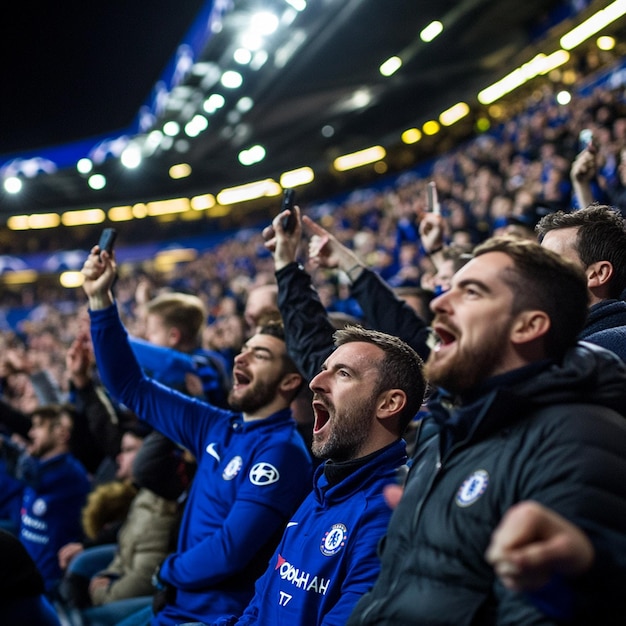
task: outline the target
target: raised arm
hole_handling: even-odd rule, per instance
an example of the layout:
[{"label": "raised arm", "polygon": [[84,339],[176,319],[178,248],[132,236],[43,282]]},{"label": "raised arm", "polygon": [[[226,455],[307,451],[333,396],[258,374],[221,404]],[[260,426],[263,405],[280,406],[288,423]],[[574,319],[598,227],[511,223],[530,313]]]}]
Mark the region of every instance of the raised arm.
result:
[{"label": "raised arm", "polygon": [[311,237],[309,249],[310,260],[319,267],[335,268],[344,272],[352,283],[351,292],[363,310],[367,322],[370,327],[392,335],[398,336],[414,348],[423,359],[427,358],[430,351],[429,342],[431,332],[425,321],[409,306],[396,296],[390,286],[377,274],[366,267],[356,254],[344,245],[332,234],[305,216],[303,222]]},{"label": "raised arm", "polygon": [[332,336],[334,328],[330,321],[326,310],[312,284],[311,277],[297,261],[297,255],[301,240],[302,230],[299,206],[294,208],[298,220],[292,233],[285,232],[280,223],[281,214],[276,217],[271,225],[264,230],[265,245],[272,253],[274,259],[278,289],[278,305],[285,328],[287,350],[303,375],[309,381],[319,372],[322,364],[333,348]]},{"label": "raised arm", "polygon": [[586,148],[579,153],[573,162],[571,167],[570,176],[575,196],[578,202],[579,208],[584,208],[594,201],[591,183],[596,174],[596,156],[593,148]]}]

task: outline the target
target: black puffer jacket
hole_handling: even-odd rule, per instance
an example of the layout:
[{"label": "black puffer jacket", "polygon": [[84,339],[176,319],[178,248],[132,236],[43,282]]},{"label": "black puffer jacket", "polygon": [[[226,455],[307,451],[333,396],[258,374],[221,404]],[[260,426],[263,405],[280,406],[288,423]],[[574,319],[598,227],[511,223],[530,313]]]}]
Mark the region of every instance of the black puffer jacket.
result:
[{"label": "black puffer jacket", "polygon": [[588,577],[578,581],[573,604],[552,598],[557,611],[574,607],[574,617],[568,622],[547,618],[528,597],[508,591],[499,584],[484,556],[492,532],[508,508],[520,500],[534,499],[573,520],[600,540],[613,541],[610,562],[612,567],[616,557],[623,567],[626,551],[626,420],[620,414],[626,414],[626,367],[614,354],[590,344],[581,344],[566,356],[562,366],[552,366],[509,387],[494,389],[475,402],[468,433],[440,455],[440,424],[425,424],[420,434],[402,500],[393,515],[381,549],[382,570],[373,590],[360,600],[349,622],[350,626],[369,624],[448,626],[532,625],[568,623],[583,624],[623,624],[624,613],[611,616],[625,591],[624,570],[611,570],[609,581]]}]

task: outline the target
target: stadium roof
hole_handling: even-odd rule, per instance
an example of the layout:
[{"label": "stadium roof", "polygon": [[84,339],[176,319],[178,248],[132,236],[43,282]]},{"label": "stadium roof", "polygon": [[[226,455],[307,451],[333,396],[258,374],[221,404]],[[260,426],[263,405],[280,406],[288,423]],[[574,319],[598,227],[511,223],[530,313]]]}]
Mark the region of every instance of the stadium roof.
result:
[{"label": "stadium roof", "polygon": [[[0,224],[10,216],[95,207],[103,208],[176,197],[218,193],[225,188],[266,179],[280,183],[282,173],[303,167],[312,168],[314,181],[300,188],[301,197],[315,198],[342,190],[383,172],[400,171],[438,150],[444,150],[475,131],[476,120],[493,112],[477,101],[477,93],[542,52],[548,54],[559,49],[559,37],[608,2],[541,0],[192,0],[181,2],[150,0],[49,3],[19,3],[2,22],[3,70],[0,100],[0,177],[18,176],[23,190],[13,195],[0,189]],[[406,129],[423,130],[424,124],[460,101],[468,104],[470,113],[460,121],[416,143],[403,143],[401,136]],[[374,146],[383,146],[387,157],[377,165],[340,172],[333,166],[335,157]],[[428,43],[421,31],[434,22],[441,22],[443,31]],[[399,58],[401,66],[386,77],[379,70],[386,59]],[[105,187],[94,191],[87,182],[94,172],[107,178]],[[171,166],[188,164],[188,176],[172,179]],[[88,156],[94,169],[79,174],[77,161]],[[126,168],[121,162],[139,154],[143,160],[135,169]],[[623,29],[623,19],[606,31]]]}]

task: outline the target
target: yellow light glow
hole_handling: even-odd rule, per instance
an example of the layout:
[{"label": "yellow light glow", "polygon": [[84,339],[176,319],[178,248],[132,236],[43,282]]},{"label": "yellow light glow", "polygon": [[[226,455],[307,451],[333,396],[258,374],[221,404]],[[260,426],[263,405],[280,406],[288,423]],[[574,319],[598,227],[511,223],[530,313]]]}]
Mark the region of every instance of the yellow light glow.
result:
[{"label": "yellow light glow", "polygon": [[138,203],[132,206],[132,211],[133,217],[139,219],[144,218],[148,215],[146,203]]},{"label": "yellow light glow", "polygon": [[48,214],[33,214],[28,217],[28,227],[31,229],[42,229],[53,228],[59,226],[61,220],[59,215],[55,213],[50,213]]},{"label": "yellow light glow", "polygon": [[333,163],[334,168],[338,171],[344,171],[373,163],[382,159],[386,156],[386,152],[382,146],[374,146],[369,148],[359,151],[341,156],[336,158]]},{"label": "yellow light glow", "polygon": [[440,123],[444,126],[450,126],[469,114],[470,109],[467,103],[463,102],[459,102],[441,113],[439,117]]},{"label": "yellow light glow", "polygon": [[169,170],[169,176],[174,180],[185,178],[191,175],[192,169],[190,165],[186,163],[182,163],[171,166]]},{"label": "yellow light glow", "polygon": [[394,74],[402,65],[402,60],[397,56],[393,56],[383,62],[379,68],[379,71],[383,76],[388,77]]},{"label": "yellow light glow", "polygon": [[12,216],[7,219],[7,227],[12,230],[28,230],[29,226],[28,222],[30,217],[27,215],[15,215],[17,216]]},{"label": "yellow light glow", "polygon": [[122,206],[112,207],[108,212],[108,219],[115,222],[128,221],[133,219],[133,210],[131,206],[127,205],[128,206]]},{"label": "yellow light glow", "polygon": [[61,285],[66,288],[74,288],[82,286],[84,279],[84,275],[79,271],[66,271],[60,274],[59,280]]},{"label": "yellow light glow", "polygon": [[151,202],[147,203],[147,214],[150,216],[159,216],[184,212],[190,209],[189,198],[177,198],[175,199],[171,199]]},{"label": "yellow light glow", "polygon": [[443,24],[439,21],[433,21],[420,32],[420,37],[423,41],[427,43],[431,41],[437,37],[443,30]]},{"label": "yellow light glow", "polygon": [[437,134],[440,129],[440,125],[436,120],[431,120],[424,123],[422,129],[424,134],[431,136]]},{"label": "yellow light glow", "polygon": [[544,75],[568,62],[570,58],[570,54],[565,50],[557,50],[546,57],[543,61],[543,66],[539,73]]},{"label": "yellow light glow", "polygon": [[566,50],[570,50],[577,46],[607,26],[614,21],[626,14],[626,0],[617,0],[604,8],[600,10],[583,22],[564,35],[560,40],[560,46]]},{"label": "yellow light glow", "polygon": [[314,179],[314,172],[312,168],[308,167],[302,167],[297,169],[285,172],[281,176],[279,180],[280,184],[283,188],[291,188],[312,182]]},{"label": "yellow light glow", "polygon": [[7,272],[1,275],[1,279],[4,284],[11,285],[16,285],[33,283],[37,281],[38,275],[35,270],[18,270],[20,271]]},{"label": "yellow light glow", "polygon": [[490,128],[491,124],[488,118],[484,117],[480,117],[476,122],[476,127],[479,132],[485,132]]},{"label": "yellow light glow", "polygon": [[203,194],[191,198],[190,203],[191,208],[196,211],[202,211],[210,208],[216,205],[216,201],[215,197],[211,194]]},{"label": "yellow light glow", "polygon": [[480,103],[486,105],[490,104],[535,77],[547,73],[565,63],[569,60],[570,56],[568,52],[564,50],[559,50],[549,55],[541,53],[537,55],[532,59],[493,84],[479,92],[477,97]]},{"label": "yellow light glow", "polygon": [[614,37],[608,36],[602,36],[597,39],[596,44],[598,48],[605,51],[611,50],[616,46],[616,41]]},{"label": "yellow light glow", "polygon": [[278,183],[272,179],[267,179],[258,181],[231,188],[226,188],[219,192],[216,197],[217,201],[222,205],[226,205],[253,200],[263,197],[269,197],[276,196],[282,193],[282,189]]},{"label": "yellow light glow", "polygon": [[155,257],[155,262],[167,264],[172,264],[182,262],[188,262],[196,259],[198,255],[197,250],[190,248],[180,248],[178,249],[172,249],[159,252]]},{"label": "yellow light glow", "polygon": [[61,223],[66,226],[73,226],[89,224],[95,224],[102,223],[106,217],[105,213],[102,209],[96,208],[91,209],[72,211],[68,211],[62,214],[61,219]]},{"label": "yellow light glow", "polygon": [[401,136],[402,141],[406,144],[412,144],[416,143],[422,139],[422,133],[420,129],[415,128],[411,128],[404,131]]}]

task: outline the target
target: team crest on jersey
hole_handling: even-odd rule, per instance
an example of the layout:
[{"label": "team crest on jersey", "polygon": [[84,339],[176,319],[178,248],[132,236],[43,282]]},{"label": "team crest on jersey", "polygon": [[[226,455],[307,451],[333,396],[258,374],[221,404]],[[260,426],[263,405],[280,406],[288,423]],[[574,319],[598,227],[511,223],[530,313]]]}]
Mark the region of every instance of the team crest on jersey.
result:
[{"label": "team crest on jersey", "polygon": [[242,467],[243,463],[241,456],[236,456],[229,461],[223,472],[222,477],[225,480],[231,480],[235,478],[238,474]]},{"label": "team crest on jersey", "polygon": [[280,475],[276,467],[268,463],[260,462],[253,466],[249,473],[249,478],[253,485],[262,486],[273,484],[278,481],[280,477]]},{"label": "team crest on jersey", "polygon": [[41,498],[37,498],[33,503],[32,508],[32,513],[38,516],[43,516],[47,510],[47,506],[45,500]]},{"label": "team crest on jersey", "polygon": [[332,556],[341,550],[344,546],[348,536],[347,528],[344,524],[338,523],[331,526],[331,527],[323,536],[320,546],[320,550],[324,556]]},{"label": "team crest on jersey", "polygon": [[466,507],[471,505],[479,499],[486,491],[489,481],[489,475],[487,471],[483,470],[477,470],[470,475],[463,483],[460,487],[457,493],[456,498],[457,505],[461,507]]}]

